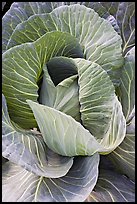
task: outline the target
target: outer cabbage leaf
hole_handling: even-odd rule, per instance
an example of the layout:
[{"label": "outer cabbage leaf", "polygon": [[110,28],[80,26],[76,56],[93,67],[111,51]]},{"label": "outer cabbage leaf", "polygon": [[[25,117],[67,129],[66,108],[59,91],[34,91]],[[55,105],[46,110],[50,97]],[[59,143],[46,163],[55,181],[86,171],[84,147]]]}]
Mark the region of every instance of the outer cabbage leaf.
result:
[{"label": "outer cabbage leaf", "polygon": [[18,25],[14,31],[10,39],[9,44],[9,48],[22,43],[35,41],[37,39],[45,33],[50,31],[57,30],[64,32],[67,32],[74,36],[78,39],[80,44],[83,48],[84,56],[87,59],[97,63],[103,67],[109,74],[114,83],[118,85],[119,81],[120,68],[123,64],[122,49],[121,50],[122,39],[113,28],[110,22],[100,17],[94,10],[81,5],[75,4],[77,5],[66,6],[62,6],[55,9],[49,14],[42,14],[34,15],[24,22]]},{"label": "outer cabbage leaf", "polygon": [[3,171],[2,186],[3,202],[47,202],[81,202],[85,200],[94,187],[97,181],[98,174],[99,154],[95,154],[90,157],[83,157],[75,158],[74,164],[66,176],[56,179],[41,177],[26,170],[8,161],[3,167]]},{"label": "outer cabbage leaf", "polygon": [[36,123],[31,110],[26,102],[26,99],[30,99],[37,102],[38,94],[38,89],[39,89],[38,85],[41,78],[43,66],[52,58],[55,56],[63,56],[61,55],[72,57],[82,57],[83,55],[81,49],[77,40],[72,36],[68,33],[58,32],[60,31],[56,31],[52,32],[46,34],[39,39],[35,42],[31,43],[26,43],[12,48],[8,50],[3,54],[2,59],[3,66],[2,75],[2,81],[3,79],[2,86],[3,92],[6,98],[10,116],[12,120],[22,127],[26,129],[33,128],[31,127],[36,127]]},{"label": "outer cabbage leaf", "polygon": [[111,24],[118,33],[119,34],[120,34],[123,40],[123,52],[126,53],[129,49],[135,45],[135,2],[63,2],[59,2],[57,6],[56,2],[52,2],[52,7],[51,11],[55,8],[61,5],[60,3],[62,3],[62,5],[68,5],[77,4],[85,5],[85,6],[90,8],[97,12],[100,16],[104,18],[111,23]]},{"label": "outer cabbage leaf", "polygon": [[135,180],[135,116],[130,123],[131,124],[127,125],[126,133],[126,137],[125,138],[121,144],[121,145],[116,148],[112,153],[108,155],[108,157],[114,164],[117,169],[123,174],[129,177],[130,179]]},{"label": "outer cabbage leaf", "polygon": [[135,183],[130,180],[126,177],[110,170],[106,170],[102,169],[101,168],[97,183],[95,187],[88,198],[87,197],[86,202],[135,202]]},{"label": "outer cabbage leaf", "polygon": [[[63,5],[69,5],[76,4],[85,5],[87,7],[92,9],[98,13],[100,17],[105,18],[103,19],[107,19],[107,21],[109,21],[115,30],[119,33],[120,33],[120,29],[114,16],[110,15],[110,14],[107,8],[103,5],[102,6],[102,2],[60,2],[58,3],[63,3]],[[52,3],[55,5],[55,4],[53,1]],[[58,6],[60,6],[59,4]]]},{"label": "outer cabbage leaf", "polygon": [[10,9],[4,17],[3,20],[3,37],[4,35],[3,42],[3,48],[4,52],[7,49],[6,46],[7,45],[11,35],[14,30],[18,24],[28,19],[30,16],[38,14],[49,13],[53,11],[56,8],[60,6],[78,4],[85,5],[85,6],[95,10],[100,16],[106,19],[111,23],[115,30],[119,33],[121,33],[123,40],[124,53],[125,53],[129,50],[128,49],[134,46],[135,36],[135,3],[133,2],[17,2],[13,3]]},{"label": "outer cabbage leaf", "polygon": [[135,48],[133,48],[126,54],[125,59],[125,64],[122,70],[121,80],[121,84],[119,88],[119,95],[121,102],[124,114],[126,118],[127,123],[126,130],[126,136],[121,145],[116,148],[108,157],[113,161],[115,166],[124,174],[126,174],[129,178],[134,180],[135,178]]},{"label": "outer cabbage leaf", "polygon": [[54,7],[52,2],[15,2],[13,3],[12,3],[11,7],[8,11],[3,17],[2,22],[2,52],[5,52],[7,49],[8,44],[11,36],[13,32],[17,25],[28,19],[30,16],[43,13],[50,12],[51,12],[53,8],[57,6],[58,6],[56,2],[54,3]]},{"label": "outer cabbage leaf", "polygon": [[135,47],[133,47],[133,48],[129,50],[125,56],[125,63],[122,69],[121,70],[122,73],[120,79],[121,82],[119,87],[118,88],[118,92],[119,96],[122,106],[123,112],[125,116],[127,122],[127,124],[129,119],[130,121],[130,116],[135,104]]},{"label": "outer cabbage leaf", "polygon": [[11,122],[8,114],[7,109],[6,102],[4,97],[3,95],[2,101],[3,105],[2,114],[2,155],[6,158],[15,163],[23,167],[29,171],[41,176],[56,178],[63,176],[68,172],[71,167],[73,163],[73,158],[65,157],[58,155],[50,150],[46,145],[43,140],[42,136],[39,134],[34,133],[30,131],[18,130],[18,132]]},{"label": "outer cabbage leaf", "polygon": [[120,28],[121,34],[121,36],[123,40],[123,50],[124,54],[135,45],[135,2],[101,2],[102,6],[106,8],[109,13],[115,17],[118,24]]},{"label": "outer cabbage leaf", "polygon": [[117,166],[114,166],[112,162],[105,156],[101,156],[100,158],[99,171],[99,175],[97,183],[95,187],[86,200],[86,202],[135,202],[135,183],[125,176],[118,171]]}]

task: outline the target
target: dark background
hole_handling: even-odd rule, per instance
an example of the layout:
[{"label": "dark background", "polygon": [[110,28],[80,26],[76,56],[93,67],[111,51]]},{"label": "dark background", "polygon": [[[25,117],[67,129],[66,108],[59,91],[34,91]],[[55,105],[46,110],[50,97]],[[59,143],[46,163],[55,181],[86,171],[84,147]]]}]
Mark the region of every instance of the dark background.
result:
[{"label": "dark background", "polygon": [[9,2],[6,2],[6,3],[3,10],[2,11],[2,18],[4,14],[8,11],[10,7],[13,2],[13,1]]}]

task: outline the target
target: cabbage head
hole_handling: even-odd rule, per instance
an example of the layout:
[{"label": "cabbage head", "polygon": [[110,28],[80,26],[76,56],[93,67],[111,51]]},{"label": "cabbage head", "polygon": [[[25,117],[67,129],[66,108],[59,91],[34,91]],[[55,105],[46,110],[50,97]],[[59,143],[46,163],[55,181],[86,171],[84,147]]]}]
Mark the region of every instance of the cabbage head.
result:
[{"label": "cabbage head", "polygon": [[[135,202],[135,86],[135,6],[134,2],[14,2],[2,18],[2,157],[2,192],[3,202]],[[4,9],[7,2],[3,2]]]}]

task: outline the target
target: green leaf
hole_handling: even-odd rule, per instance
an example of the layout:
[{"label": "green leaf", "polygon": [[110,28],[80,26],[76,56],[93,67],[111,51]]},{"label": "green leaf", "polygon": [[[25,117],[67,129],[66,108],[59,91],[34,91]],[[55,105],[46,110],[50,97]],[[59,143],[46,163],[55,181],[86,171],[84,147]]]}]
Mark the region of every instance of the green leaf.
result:
[{"label": "green leaf", "polygon": [[135,183],[128,179],[128,178],[113,171],[105,169],[101,169],[97,183],[95,187],[88,198],[87,197],[86,202],[135,202]]},{"label": "green leaf", "polygon": [[60,6],[69,5],[78,4],[83,5],[87,7],[92,9],[99,14],[99,16],[105,19],[107,19],[107,21],[109,21],[115,30],[119,33],[120,33],[120,30],[116,20],[114,17],[115,16],[110,15],[107,9],[101,4],[103,2],[51,2],[52,6],[51,11],[56,8]]},{"label": "green leaf", "polygon": [[135,180],[135,117],[134,117],[131,122],[130,125],[127,125],[126,132],[126,136],[121,145],[116,148],[112,153],[108,155],[108,157],[114,164],[119,171],[123,174],[129,177],[130,179]]},{"label": "green leaf", "polygon": [[127,175],[130,179],[135,180],[135,47],[134,47],[128,51],[125,57],[125,64],[122,70],[121,80],[121,84],[119,88],[119,95],[122,105],[123,111],[125,115],[127,123],[126,132],[126,136],[124,140],[120,146],[116,148],[116,150],[112,152],[109,156],[109,157],[117,167],[122,173]]},{"label": "green leaf", "polygon": [[[39,102],[44,105],[46,105],[54,108],[69,115],[70,115],[78,121],[80,121],[80,107],[78,94],[80,93],[78,91],[79,89],[77,81],[77,70],[76,65],[72,59],[71,58],[63,57],[53,57],[48,63],[48,71],[46,66],[45,68],[44,66],[44,72],[42,84],[40,92]],[[55,88],[55,86],[52,80],[55,79],[54,82],[61,81]],[[50,70],[50,74],[52,75],[52,79],[51,78],[48,72],[49,68]],[[62,81],[60,80],[63,78],[67,78]],[[73,74],[76,74],[72,76],[71,76]]]},{"label": "green leaf", "polygon": [[125,136],[125,121],[123,117],[121,107],[119,102],[115,97],[115,102],[114,109],[112,117],[112,122],[110,126],[110,131],[104,135],[104,138],[99,140],[95,137],[86,129],[78,122],[70,116],[63,113],[53,108],[28,100],[27,101],[31,108],[33,112],[43,137],[48,147],[57,153],[66,156],[88,155],[92,155],[96,152],[100,152],[104,154],[108,153],[116,148],[123,140]]},{"label": "green leaf", "polygon": [[80,122],[81,120],[80,110],[79,95],[79,88],[77,80],[78,76],[76,75],[73,76],[68,78],[64,80],[60,83],[58,84],[57,89],[56,99],[53,108],[54,108],[61,111],[62,112],[73,117],[76,120]]},{"label": "green leaf", "polygon": [[56,99],[57,89],[54,84],[48,72],[46,64],[43,68],[43,78],[40,90],[39,98],[39,102],[42,104],[52,107],[54,106],[54,103]]},{"label": "green leaf", "polygon": [[39,90],[38,84],[41,77],[43,66],[52,58],[56,56],[80,57],[84,56],[83,55],[80,46],[77,40],[72,36],[68,33],[58,32],[60,31],[51,32],[46,34],[39,39],[35,42],[31,43],[26,43],[12,48],[8,50],[3,54],[2,59],[3,66],[2,75],[2,89],[7,101],[9,112],[11,119],[23,128],[27,129],[31,128],[36,127],[36,123],[31,110],[26,102],[26,99],[31,99],[29,100],[37,101],[38,95],[38,88]]},{"label": "green leaf", "polygon": [[118,33],[120,33],[120,29],[115,18],[113,17],[115,16],[110,15],[110,12],[109,14],[107,7],[106,9],[105,5],[102,5],[102,2],[64,2],[65,6],[66,5],[78,4],[83,5],[87,7],[92,9],[99,14],[99,16],[105,19],[110,22],[113,27],[117,32]]},{"label": "green leaf", "polygon": [[2,89],[4,94],[7,101],[8,109],[11,119],[15,122],[22,127],[26,128],[30,129],[28,128],[36,127],[36,123],[34,118],[32,112],[26,103],[26,99],[28,98],[34,101],[37,101],[38,93],[37,94],[38,88],[37,82],[38,78],[38,73],[41,68],[40,67],[39,60],[33,46],[29,45],[21,45],[21,46],[15,49],[9,50],[3,54],[2,59],[3,70],[2,71]]},{"label": "green leaf", "polygon": [[2,155],[6,158],[15,163],[18,164],[23,167],[29,171],[41,176],[56,178],[63,176],[68,172],[71,167],[73,163],[73,158],[65,157],[60,156],[53,152],[46,146],[41,135],[37,133],[37,134],[31,131],[18,130],[18,132],[16,129],[12,124],[9,117],[7,110],[6,102],[4,97],[3,95],[2,102],[3,107],[2,112]]},{"label": "green leaf", "polygon": [[110,125],[110,129],[109,130],[104,136],[101,140],[102,141],[98,140],[103,148],[102,152],[100,149],[100,153],[103,154],[107,154],[114,150],[115,148],[119,146],[122,141],[124,140],[126,133],[126,121],[123,114],[122,109],[121,103],[118,101],[117,97],[115,97],[112,116]]},{"label": "green leaf", "polygon": [[94,187],[97,181],[98,173],[99,155],[95,154],[91,157],[81,157],[75,158],[74,164],[66,176],[56,179],[41,177],[37,175],[27,171],[19,166],[16,165],[10,162],[8,162],[4,165],[2,175],[3,175],[2,180],[2,188],[3,202],[9,202],[7,201],[14,202],[54,202],[83,202],[87,197]]},{"label": "green leaf", "polygon": [[114,87],[105,70],[102,69],[98,64],[82,59],[74,59],[77,65],[79,80],[78,78],[79,90],[79,94],[80,108],[82,123],[106,149],[110,149],[116,147],[116,145],[120,144],[124,138],[126,129],[125,119],[122,112],[122,108],[114,92]]},{"label": "green leaf", "polygon": [[125,116],[125,117],[128,124],[129,117],[134,107],[135,103],[135,47],[132,48],[132,49],[128,51],[125,57],[125,63],[122,69],[121,70],[121,75],[120,79],[121,83],[118,89],[120,99],[122,106],[123,112]]},{"label": "green leaf", "polygon": [[91,155],[95,153],[96,152],[98,148],[98,144],[94,137],[79,123],[70,116],[63,113],[53,108],[33,102],[34,101],[27,100],[27,101],[31,108],[37,121],[40,130],[47,146],[55,152],[62,155],[67,156],[87,155]]},{"label": "green leaf", "polygon": [[135,44],[135,2],[101,2],[102,5],[107,9],[109,13],[115,17],[116,17],[116,20],[120,28],[122,40],[123,40],[123,46],[122,44],[124,54],[126,54],[128,50],[132,48]]},{"label": "green leaf", "polygon": [[74,36],[78,39],[80,44],[83,48],[84,56],[87,60],[90,60],[97,63],[103,67],[109,74],[114,83],[117,84],[119,83],[120,66],[121,67],[123,63],[122,51],[121,47],[122,41],[121,37],[119,36],[112,26],[110,22],[100,17],[94,10],[81,5],[76,4],[76,5],[65,6],[61,6],[55,9],[49,14],[41,14],[35,15],[31,17],[26,21],[18,25],[14,31],[11,37],[9,44],[9,48],[16,45],[26,42],[31,42],[35,40],[41,36],[46,32],[57,30],[64,32],[67,32]]},{"label": "green leaf", "polygon": [[115,99],[115,92],[114,87],[106,71],[99,65],[83,59],[74,59],[77,65],[78,73],[79,95],[80,107],[81,117],[83,125],[96,137],[100,139],[108,132],[110,125]]},{"label": "green leaf", "polygon": [[[52,11],[53,7],[53,3],[51,2],[13,2],[11,6],[7,13],[3,16],[2,21],[2,52],[5,52],[8,48],[7,49],[8,44],[13,32],[17,25],[23,22],[29,18],[30,16],[43,13],[50,12]],[[54,5],[55,8],[57,3],[57,2],[55,2]],[[61,1],[60,3],[62,3]]]}]

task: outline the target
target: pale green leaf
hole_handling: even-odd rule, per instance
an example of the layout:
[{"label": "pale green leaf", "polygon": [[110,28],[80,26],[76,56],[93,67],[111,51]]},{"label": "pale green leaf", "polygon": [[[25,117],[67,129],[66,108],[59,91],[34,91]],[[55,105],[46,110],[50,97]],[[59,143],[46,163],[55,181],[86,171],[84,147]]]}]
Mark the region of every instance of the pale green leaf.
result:
[{"label": "pale green leaf", "polygon": [[95,154],[90,157],[81,157],[75,158],[74,164],[68,173],[68,174],[63,177],[55,179],[42,177],[37,176],[37,175],[27,171],[19,166],[16,165],[8,161],[3,167],[2,188],[2,192],[3,202],[47,202],[83,202],[87,197],[90,193],[94,187],[97,181],[98,174],[99,154]]},{"label": "pale green leaf", "polygon": [[2,102],[3,107],[2,112],[2,154],[3,156],[16,164],[18,164],[23,167],[29,171],[41,176],[56,178],[60,177],[64,175],[68,172],[71,167],[73,163],[73,158],[65,157],[63,157],[53,152],[48,148],[44,142],[42,137],[41,134],[35,133],[31,131],[16,130],[16,129],[12,124],[9,117],[7,110],[6,102],[4,97],[3,95]]},{"label": "pale green leaf", "polygon": [[135,180],[135,117],[133,117],[132,122],[131,120],[130,125],[127,125],[126,132],[126,136],[122,143],[110,154],[108,156],[109,159],[112,160],[116,168],[123,174],[129,177],[130,179]]},{"label": "pale green leaf", "polygon": [[52,107],[54,106],[54,103],[56,99],[57,90],[56,87],[53,82],[48,72],[46,64],[43,68],[43,77],[41,86],[40,91],[39,98],[39,102],[42,104]]},{"label": "pale green leaf", "polygon": [[79,80],[78,78],[79,90],[79,97],[80,105],[81,119],[83,124],[100,143],[109,151],[109,149],[114,148],[120,144],[125,137],[126,125],[125,119],[122,112],[122,107],[115,94],[114,87],[110,79],[105,70],[102,69],[98,64],[82,59],[74,59],[77,65]]},{"label": "pale green leaf", "polygon": [[76,63],[78,71],[78,76],[79,76],[78,80],[79,88],[79,95],[80,109],[82,122],[83,124],[95,137],[100,139],[104,137],[104,136],[108,131],[110,127],[110,125],[115,99],[115,92],[114,87],[106,71],[99,65],[83,59],[73,59]]},{"label": "pale green leaf", "polygon": [[125,63],[122,69],[121,70],[121,75],[120,79],[121,83],[118,89],[119,93],[120,100],[122,105],[123,112],[125,116],[125,117],[128,124],[129,117],[134,107],[135,103],[135,47],[132,48],[132,49],[128,51],[125,57]]},{"label": "pale green leaf", "polygon": [[101,141],[101,145],[107,148],[108,146],[108,151],[110,148],[110,152],[120,145],[120,143],[124,140],[126,133],[126,121],[122,111],[122,107],[120,102],[118,101],[117,97],[115,97],[113,109],[113,112],[110,125],[110,129],[109,131],[104,137]]},{"label": "pale green leaf", "polygon": [[57,7],[65,5],[69,5],[78,4],[83,5],[87,7],[92,9],[98,13],[100,17],[101,17],[108,20],[117,32],[120,33],[120,30],[116,20],[114,17],[115,16],[110,15],[107,9],[101,4],[103,2],[50,2],[52,5],[51,11]]},{"label": "pale green leaf", "polygon": [[98,149],[98,143],[88,130],[85,129],[80,123],[75,120],[70,116],[65,114],[62,112],[50,107],[33,102],[34,101],[27,100],[27,101],[31,108],[37,121],[40,130],[47,146],[55,152],[62,155],[67,156],[87,155],[91,155],[95,153]]},{"label": "pale green leaf", "polygon": [[104,154],[108,153],[116,148],[123,140],[125,136],[125,121],[123,117],[121,107],[119,101],[115,97],[114,110],[112,116],[112,121],[110,126],[110,130],[104,135],[103,139],[97,139],[95,135],[95,137],[86,129],[78,122],[70,116],[63,113],[53,108],[33,102],[34,101],[27,100],[27,101],[31,108],[33,112],[43,137],[48,147],[57,153],[66,156],[88,155],[92,155],[96,152],[100,152]]},{"label": "pale green leaf", "polygon": [[128,51],[125,57],[125,64],[123,68],[122,67],[121,83],[119,89],[118,89],[123,111],[126,118],[127,123],[126,130],[126,136],[121,145],[116,148],[109,156],[108,154],[109,159],[111,159],[116,167],[124,174],[128,176],[130,179],[134,180],[135,178],[135,48],[133,47],[132,49]]},{"label": "pale green leaf", "polygon": [[81,120],[80,109],[79,96],[79,92],[78,79],[77,81],[78,77],[77,75],[70,77],[64,80],[60,83],[58,84],[57,89],[57,93],[55,102],[53,108],[54,108],[61,111],[62,112],[73,117],[76,120],[80,122]]},{"label": "pale green leaf", "polygon": [[[69,115],[70,115],[78,121],[80,121],[80,109],[79,98],[78,94],[79,94],[78,90],[79,90],[77,77],[77,70],[76,65],[72,59],[71,58],[63,57],[55,57],[50,60],[47,64],[48,67],[48,71],[46,65],[44,68],[44,72],[42,84],[40,92],[39,102],[44,105],[46,105],[54,108]],[[55,86],[54,83],[59,85]],[[64,79],[63,81],[61,80]]]}]

